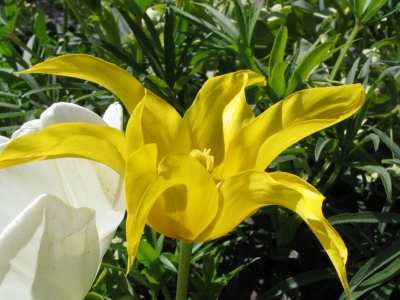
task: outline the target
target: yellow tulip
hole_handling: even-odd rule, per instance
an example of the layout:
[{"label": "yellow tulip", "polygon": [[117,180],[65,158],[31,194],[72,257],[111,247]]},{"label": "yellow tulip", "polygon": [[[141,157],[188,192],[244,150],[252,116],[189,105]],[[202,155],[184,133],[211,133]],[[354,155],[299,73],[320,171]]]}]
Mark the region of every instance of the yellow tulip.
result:
[{"label": "yellow tulip", "polygon": [[106,87],[120,98],[131,114],[125,136],[119,131],[110,127],[81,123],[73,123],[53,125],[42,131],[16,139],[9,144],[0,155],[0,168],[26,162],[63,157],[77,157],[91,159],[108,165],[124,177],[127,209],[128,270],[132,265],[145,223],[166,236],[190,242],[201,242],[216,239],[226,234],[261,207],[271,205],[281,205],[298,214],[316,235],[329,256],[339,276],[345,290],[349,294],[345,265],[347,258],[347,250],[340,236],[322,215],[323,196],[312,186],[296,176],[284,172],[265,173],[265,169],[282,151],[306,136],[339,122],[355,113],[364,104],[365,96],[362,86],[358,85],[309,89],[295,93],[255,117],[245,98],[245,87],[252,85],[265,85],[264,77],[249,71],[240,71],[210,79],[204,85],[186,114],[182,117],[168,104],[143,87],[133,76],[118,67],[93,57],[82,55],[66,55],[39,64],[23,73],[43,73],[69,76],[90,80]]}]

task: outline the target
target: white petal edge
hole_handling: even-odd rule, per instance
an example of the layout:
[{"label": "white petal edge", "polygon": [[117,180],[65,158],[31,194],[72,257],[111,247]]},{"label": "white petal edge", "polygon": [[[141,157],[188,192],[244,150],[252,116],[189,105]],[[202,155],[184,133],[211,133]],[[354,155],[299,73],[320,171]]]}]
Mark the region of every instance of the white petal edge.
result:
[{"label": "white petal edge", "polygon": [[121,105],[119,103],[115,102],[109,106],[103,116],[103,120],[111,127],[115,128],[119,130],[122,130],[123,124],[123,109]]},{"label": "white petal edge", "polygon": [[12,135],[12,139],[14,139],[18,137],[40,131],[42,128],[41,121],[39,120],[31,120],[33,121],[29,121],[23,124],[20,129],[16,130]]},{"label": "white petal edge", "polygon": [[93,112],[87,109],[75,104],[69,103],[57,103],[54,104],[43,112],[40,119],[41,121],[42,129],[55,124],[69,122],[83,122],[92,124],[103,125],[107,126],[107,123],[99,116]]},{"label": "white petal edge", "polygon": [[42,195],[31,203],[22,213],[15,218],[0,235],[0,299],[37,299],[82,300],[89,290],[96,275],[100,261],[99,241],[95,223],[95,212],[87,208],[74,208],[52,195]]}]

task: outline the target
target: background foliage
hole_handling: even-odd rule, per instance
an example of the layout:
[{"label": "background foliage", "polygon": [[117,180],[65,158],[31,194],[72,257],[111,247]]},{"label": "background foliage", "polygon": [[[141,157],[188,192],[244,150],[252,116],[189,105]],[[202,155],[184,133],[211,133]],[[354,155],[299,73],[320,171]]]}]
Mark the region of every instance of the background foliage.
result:
[{"label": "background foliage", "polygon": [[[266,171],[282,170],[296,174],[316,186],[326,197],[324,214],[342,236],[349,250],[347,269],[354,299],[398,299],[400,295],[400,192],[400,22],[400,4],[393,0],[234,1],[73,0],[0,0],[0,132],[8,136],[23,123],[36,118],[53,103],[62,101],[76,103],[101,114],[109,104],[118,100],[100,86],[74,79],[51,76],[13,75],[14,71],[25,69],[48,58],[67,53],[84,53],[97,56],[127,69],[147,87],[170,103],[182,114],[190,105],[200,87],[208,77],[241,69],[251,69],[267,77],[268,87],[248,89],[247,98],[257,115],[296,90],[361,82],[367,94],[367,102],[361,111],[350,119],[301,141],[282,153]],[[276,206],[261,210],[242,224],[233,232],[217,241],[195,245],[192,261],[190,299],[347,299],[330,262],[314,235],[296,215]],[[87,299],[174,299],[179,252],[175,242],[146,227],[134,268],[129,275],[125,277],[126,255],[123,223],[105,257],[97,278]]]}]

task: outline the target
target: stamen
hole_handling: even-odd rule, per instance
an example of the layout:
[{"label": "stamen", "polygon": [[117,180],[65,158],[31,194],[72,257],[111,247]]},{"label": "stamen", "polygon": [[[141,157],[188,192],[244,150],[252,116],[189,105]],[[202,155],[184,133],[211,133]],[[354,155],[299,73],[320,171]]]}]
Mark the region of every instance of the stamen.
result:
[{"label": "stamen", "polygon": [[203,152],[197,149],[195,149],[190,152],[190,156],[191,156],[200,162],[208,171],[212,171],[212,170],[214,166],[214,158],[211,154],[210,156],[211,149],[207,149],[205,148]]}]

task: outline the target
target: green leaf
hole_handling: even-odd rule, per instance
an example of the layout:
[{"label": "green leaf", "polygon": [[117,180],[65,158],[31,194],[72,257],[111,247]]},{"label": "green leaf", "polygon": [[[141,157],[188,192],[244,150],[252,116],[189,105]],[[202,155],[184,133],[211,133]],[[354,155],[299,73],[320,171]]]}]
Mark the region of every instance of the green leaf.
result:
[{"label": "green leaf", "polygon": [[269,60],[269,72],[272,72],[276,64],[282,62],[284,57],[285,50],[288,37],[288,31],[286,27],[282,25],[279,30],[275,38],[274,44],[272,49],[271,52]]},{"label": "green leaf", "polygon": [[318,161],[320,155],[322,151],[326,145],[331,139],[330,138],[326,139],[320,137],[317,142],[315,149],[315,161]]},{"label": "green leaf", "polygon": [[164,80],[166,80],[165,74],[157,54],[155,51],[154,47],[149,39],[146,35],[142,28],[130,17],[128,13],[123,10],[119,10],[122,16],[128,24],[136,38],[147,58],[156,75]]},{"label": "green leaf", "polygon": [[367,135],[357,146],[364,144],[366,142],[371,140],[373,142],[374,146],[375,153],[377,150],[378,152],[379,143],[380,139],[379,138],[376,134],[372,134]]},{"label": "green leaf", "polygon": [[327,41],[314,49],[306,55],[306,56],[294,71],[289,81],[288,87],[285,94],[285,97],[289,96],[298,86],[309,75],[311,71],[323,61],[332,55],[335,51],[329,49],[334,45],[335,41]]},{"label": "green leaf", "polygon": [[355,79],[355,75],[357,70],[360,59],[359,56],[354,62],[352,67],[350,71],[347,76],[346,80],[346,84],[353,84]]},{"label": "green leaf", "polygon": [[288,278],[285,280],[277,284],[272,288],[265,293],[258,296],[256,300],[271,300],[291,290],[302,286],[308,284],[328,279],[337,278],[337,275],[333,269],[330,268],[326,269],[322,269],[308,272]]},{"label": "green leaf", "polygon": [[382,285],[400,273],[400,258],[395,259],[390,265],[383,269],[382,271],[378,272],[360,284],[352,293],[353,299],[357,299],[361,296],[363,295],[370,290]]},{"label": "green leaf", "polygon": [[230,19],[215,9],[210,6],[200,3],[194,3],[204,8],[210,12],[213,15],[217,22],[233,41],[235,41],[235,44],[239,41],[240,35],[239,31],[237,29]]},{"label": "green leaf", "polygon": [[96,293],[92,292],[90,292],[85,296],[84,300],[104,300],[104,298],[100,295]]},{"label": "green leaf", "polygon": [[[392,245],[382,251],[375,257],[371,259],[366,263],[363,266],[351,280],[349,283],[350,289],[351,291],[355,290],[358,286],[370,276],[377,272],[381,268],[399,258],[400,254],[398,250],[400,245],[400,241],[395,241]],[[347,295],[343,294],[339,300],[347,299]]]},{"label": "green leaf", "polygon": [[[363,12],[360,20],[365,24],[366,23],[374,16],[376,15],[378,11],[387,1],[388,0],[372,0],[368,1],[365,1],[363,9]],[[354,0],[356,1],[354,2],[364,2],[362,1]]]},{"label": "green leaf", "polygon": [[138,251],[136,257],[137,260],[148,268],[150,267],[150,264],[159,258],[159,255],[148,242],[142,240],[139,244]]},{"label": "green leaf", "polygon": [[175,81],[175,46],[173,34],[174,32],[174,20],[173,9],[172,11],[169,5],[166,8],[165,16],[164,39],[164,59],[165,67],[166,81],[169,87],[172,89]]},{"label": "green leaf", "polygon": [[269,80],[267,88],[271,90],[273,95],[274,99],[272,99],[274,103],[278,101],[283,99],[286,90],[285,71],[288,63],[284,61],[282,61],[275,64],[269,77]]},{"label": "green leaf", "polygon": [[372,127],[371,128],[380,138],[389,148],[395,155],[399,160],[400,158],[400,147],[391,139],[380,130],[376,128]]},{"label": "green leaf", "polygon": [[235,12],[235,14],[237,22],[239,29],[241,41],[244,43],[245,47],[250,47],[250,43],[249,42],[251,38],[251,36],[249,36],[248,30],[247,28],[246,17],[242,3],[240,0],[234,0]]},{"label": "green leaf", "polygon": [[374,173],[378,173],[381,179],[385,189],[387,196],[388,201],[391,202],[392,200],[392,186],[391,179],[390,175],[386,169],[381,166],[377,165],[373,165],[361,164],[356,163],[353,166],[359,169],[364,170],[371,174]]},{"label": "green leaf", "polygon": [[224,41],[229,44],[236,44],[236,41],[229,36],[225,34],[220,30],[212,24],[204,20],[202,20],[173,6],[171,7],[177,15],[185,19],[205,32],[213,32],[216,37]]},{"label": "green leaf", "polygon": [[361,212],[359,213],[346,213],[333,216],[327,219],[332,224],[330,225],[335,225],[347,223],[381,223],[400,224],[400,214],[388,212],[383,213],[379,212]]}]

